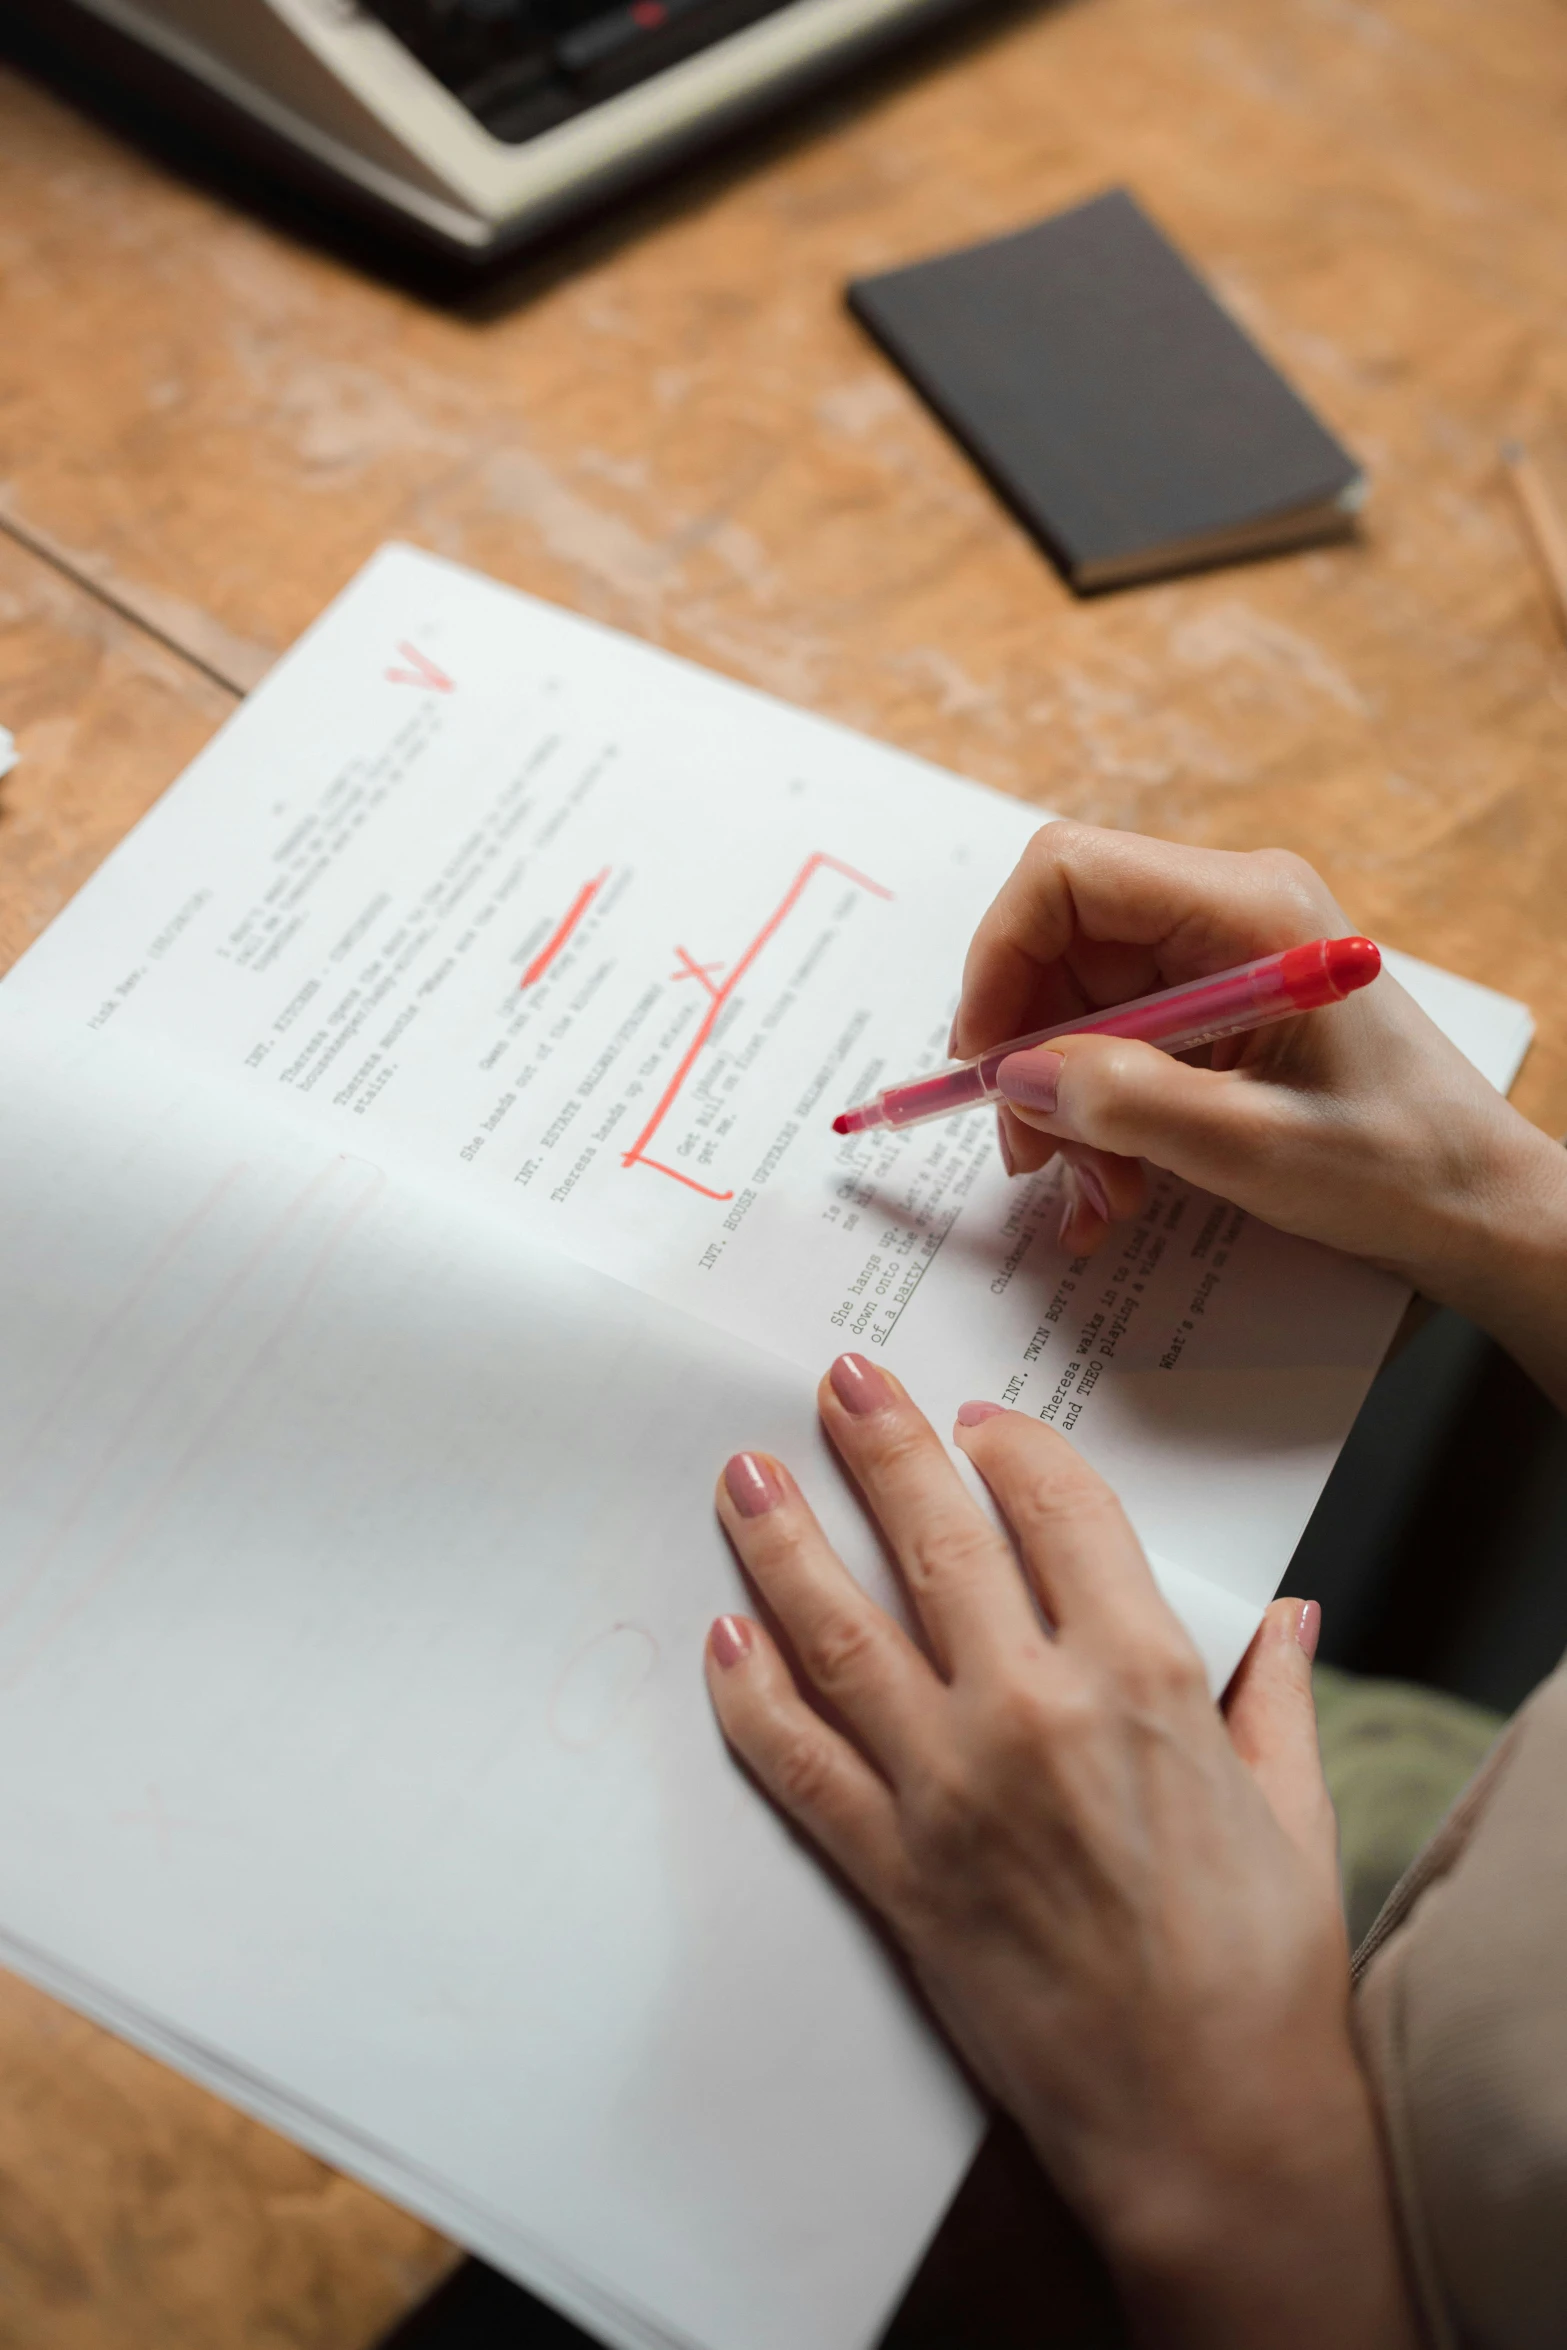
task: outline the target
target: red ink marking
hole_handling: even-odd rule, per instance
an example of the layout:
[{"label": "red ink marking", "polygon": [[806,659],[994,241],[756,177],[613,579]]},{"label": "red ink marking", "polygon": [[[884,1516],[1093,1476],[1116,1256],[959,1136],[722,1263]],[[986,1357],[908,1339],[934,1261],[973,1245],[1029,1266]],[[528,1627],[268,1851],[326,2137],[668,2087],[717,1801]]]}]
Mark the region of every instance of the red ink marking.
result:
[{"label": "red ink marking", "polygon": [[412,643],[405,640],[399,642],[395,649],[400,658],[408,666],[388,668],[385,673],[386,681],[414,686],[443,693],[452,693],[455,689],[454,681]]},{"label": "red ink marking", "polygon": [[702,1184],[689,1175],[643,1155],[634,1159],[628,1154],[622,1163],[627,1166],[635,1163],[644,1165],[669,1176],[704,1196],[717,1201],[726,1201],[733,1198],[733,1190],[716,1191]]},{"label": "red ink marking", "polygon": [[683,968],[670,974],[671,982],[692,976],[696,978],[710,996],[718,992],[712,983],[709,974],[720,971],[725,967],[721,961],[699,966],[684,947],[676,947],[675,952]]},{"label": "red ink marking", "polygon": [[[718,1202],[733,1198],[733,1190],[713,1191],[678,1170],[647,1157],[645,1151],[674,1104],[698,1056],[710,1038],[724,1006],[752,964],[788,917],[817,871],[831,870],[882,899],[891,899],[892,892],[841,861],[820,851],[808,858],[776,909],[752,940],[721,987],[710,988],[710,1007],[639,1137],[622,1156],[623,1168],[641,1163]],[[695,971],[701,970],[682,948],[675,951]]]},{"label": "red ink marking", "polygon": [[172,1843],[171,1831],[176,1829],[228,1836],[233,1832],[214,1823],[179,1817],[167,1811],[161,1789],[149,1782],[146,1789],[147,1809],[141,1812],[117,1811],[111,1816],[117,1824],[145,1827],[151,1830],[156,1843],[160,1861],[165,1864],[171,1859]]},{"label": "red ink marking", "polygon": [[519,984],[522,991],[536,984],[569,940],[609,875],[611,868],[606,868],[582,887],[559,925],[525,970]]}]

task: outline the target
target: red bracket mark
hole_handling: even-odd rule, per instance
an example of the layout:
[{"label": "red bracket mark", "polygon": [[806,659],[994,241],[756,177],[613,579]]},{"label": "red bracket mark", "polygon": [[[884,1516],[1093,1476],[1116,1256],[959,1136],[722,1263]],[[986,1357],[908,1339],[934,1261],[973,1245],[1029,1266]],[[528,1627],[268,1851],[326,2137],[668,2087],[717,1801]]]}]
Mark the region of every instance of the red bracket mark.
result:
[{"label": "red bracket mark", "polygon": [[582,887],[560,923],[524,971],[519,988],[525,990],[539,981],[554,960],[566,945],[609,875],[611,868],[606,868]]},{"label": "red bracket mark", "polygon": [[683,947],[674,950],[686,970],[674,976],[698,976],[711,998],[709,1009],[639,1137],[622,1156],[623,1168],[643,1164],[716,1201],[733,1199],[733,1190],[714,1191],[681,1171],[647,1156],[647,1148],[674,1104],[698,1056],[708,1042],[724,1006],[748,970],[798,902],[811,879],[818,871],[831,870],[882,899],[891,899],[892,892],[841,861],[820,851],[810,855],[781,901],[733,967],[728,980],[715,989],[706,974],[722,965],[698,965]]},{"label": "red bracket mark", "polygon": [[395,649],[399,657],[408,666],[388,668],[385,673],[386,681],[414,686],[443,693],[452,693],[455,689],[454,681],[412,643],[405,640],[398,643]]}]

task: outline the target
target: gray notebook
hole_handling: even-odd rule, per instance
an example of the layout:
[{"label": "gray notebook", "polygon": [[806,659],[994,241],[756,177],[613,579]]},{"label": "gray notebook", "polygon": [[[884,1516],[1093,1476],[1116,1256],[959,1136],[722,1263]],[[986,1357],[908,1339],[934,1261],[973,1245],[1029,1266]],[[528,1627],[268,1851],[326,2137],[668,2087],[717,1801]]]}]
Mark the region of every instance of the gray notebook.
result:
[{"label": "gray notebook", "polygon": [[1342,536],[1362,502],[1365,482],[1357,464],[1261,353],[1127,192],[1116,190],[1025,230],[850,285],[848,303],[1080,591]]}]

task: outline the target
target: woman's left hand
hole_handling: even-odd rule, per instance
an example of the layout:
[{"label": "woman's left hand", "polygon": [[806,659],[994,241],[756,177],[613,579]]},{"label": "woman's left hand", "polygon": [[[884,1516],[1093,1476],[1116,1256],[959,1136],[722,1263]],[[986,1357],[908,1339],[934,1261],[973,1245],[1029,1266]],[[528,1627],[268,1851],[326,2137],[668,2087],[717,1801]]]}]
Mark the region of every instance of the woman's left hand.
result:
[{"label": "woman's left hand", "polygon": [[897,1554],[927,1648],[872,1603],[834,1554],[787,1470],[765,1456],[739,1455],[725,1467],[717,1505],[745,1569],[799,1661],[804,1692],[769,1633],[747,1617],[720,1618],[708,1641],[708,1683],[726,1736],[763,1786],[884,1917],[944,2026],[983,2085],[1010,2111],[1108,2256],[1135,2324],[1151,2343],[1400,2350],[1412,2335],[1369,2093],[1352,2047],[1334,1825],[1318,1762],[1309,1670],[1316,1611],[1276,1601],[1218,1712],[1193,1645],[1162,1597],[1115,1495],[1062,1438],[1037,1421],[987,1405],[965,1405],[955,1436],[995,1495],[1012,1540],[978,1508],[931,1428],[890,1375],[849,1355],[821,1383],[822,1420]]}]

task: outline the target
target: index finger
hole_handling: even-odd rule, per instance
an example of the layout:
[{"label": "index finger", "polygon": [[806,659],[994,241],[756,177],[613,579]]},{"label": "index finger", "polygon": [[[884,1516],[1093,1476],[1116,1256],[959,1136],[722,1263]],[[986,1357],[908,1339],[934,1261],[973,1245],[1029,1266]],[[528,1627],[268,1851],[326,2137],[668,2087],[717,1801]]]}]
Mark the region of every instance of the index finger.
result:
[{"label": "index finger", "polygon": [[1347,920],[1318,876],[1299,859],[1279,851],[1234,852],[1196,847],[1060,820],[1036,832],[975,933],[968,955],[953,1042],[954,1054],[969,1058],[1012,1036],[1321,936]]}]

